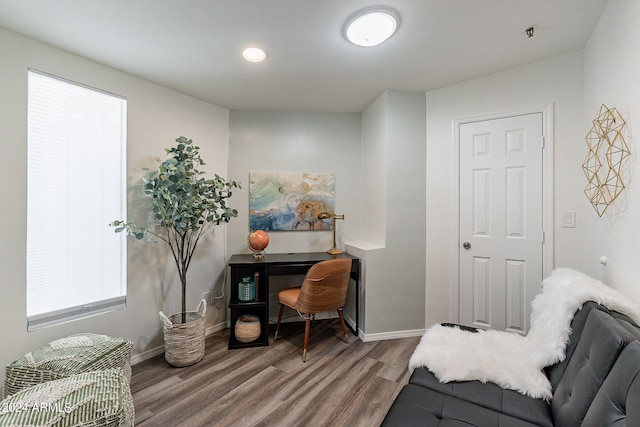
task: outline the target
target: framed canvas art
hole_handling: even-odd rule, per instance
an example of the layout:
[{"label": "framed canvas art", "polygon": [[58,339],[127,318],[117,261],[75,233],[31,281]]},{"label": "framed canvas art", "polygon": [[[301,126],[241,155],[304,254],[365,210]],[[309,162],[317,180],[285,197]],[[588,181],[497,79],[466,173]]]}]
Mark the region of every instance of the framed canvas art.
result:
[{"label": "framed canvas art", "polygon": [[335,176],[331,174],[262,172],[249,174],[249,224],[251,230],[288,231],[332,230],[332,224],[331,219],[320,219],[319,214],[324,213],[334,214],[335,200]]}]

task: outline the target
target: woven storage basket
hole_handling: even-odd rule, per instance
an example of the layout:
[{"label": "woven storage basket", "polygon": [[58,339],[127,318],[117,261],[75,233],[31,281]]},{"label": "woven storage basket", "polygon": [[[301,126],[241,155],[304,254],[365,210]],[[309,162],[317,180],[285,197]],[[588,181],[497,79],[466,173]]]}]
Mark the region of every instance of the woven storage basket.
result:
[{"label": "woven storage basket", "polygon": [[65,378],[78,373],[115,368],[122,368],[129,377],[131,368],[129,364],[133,343],[124,339],[89,333],[82,333],[69,336],[52,342],[38,349],[28,353],[23,357],[6,366],[5,387],[5,396],[10,396],[22,390],[44,382]]},{"label": "woven storage basket", "polygon": [[252,342],[259,338],[261,333],[261,327],[260,320],[257,316],[253,315],[241,315],[236,322],[234,331],[237,340],[243,343],[247,343]]},{"label": "woven storage basket", "polygon": [[205,351],[205,326],[206,302],[203,298],[196,311],[186,312],[186,323],[175,323],[182,320],[182,313],[174,314],[168,317],[162,312],[158,313],[163,323],[165,350],[165,358],[168,363],[173,366],[178,367],[190,366],[198,362],[203,358]]}]

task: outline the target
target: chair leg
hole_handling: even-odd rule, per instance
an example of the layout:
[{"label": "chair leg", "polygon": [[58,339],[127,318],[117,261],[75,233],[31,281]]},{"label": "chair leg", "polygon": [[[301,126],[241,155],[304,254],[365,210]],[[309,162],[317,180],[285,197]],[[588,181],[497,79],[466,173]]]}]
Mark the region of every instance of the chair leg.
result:
[{"label": "chair leg", "polygon": [[305,328],[304,342],[303,355],[303,362],[306,362],[306,358],[308,345],[310,330],[310,325],[311,317],[310,315],[306,315]]},{"label": "chair leg", "polygon": [[338,314],[341,325],[344,335],[346,343],[349,343],[349,341],[346,327],[343,315],[343,310],[344,309],[341,308],[337,309]]},{"label": "chair leg", "polygon": [[285,304],[280,304],[279,316],[278,317],[276,329],[274,336],[274,341],[277,340],[279,330],[285,306],[283,305]]}]

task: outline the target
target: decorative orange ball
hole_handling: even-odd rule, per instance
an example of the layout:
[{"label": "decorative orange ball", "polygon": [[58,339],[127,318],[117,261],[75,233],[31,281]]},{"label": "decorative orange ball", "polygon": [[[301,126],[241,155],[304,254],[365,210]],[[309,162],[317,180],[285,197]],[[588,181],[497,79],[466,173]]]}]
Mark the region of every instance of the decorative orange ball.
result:
[{"label": "decorative orange ball", "polygon": [[247,241],[250,249],[255,252],[259,252],[264,250],[268,246],[269,242],[269,236],[265,231],[261,230],[255,230],[250,232]]}]

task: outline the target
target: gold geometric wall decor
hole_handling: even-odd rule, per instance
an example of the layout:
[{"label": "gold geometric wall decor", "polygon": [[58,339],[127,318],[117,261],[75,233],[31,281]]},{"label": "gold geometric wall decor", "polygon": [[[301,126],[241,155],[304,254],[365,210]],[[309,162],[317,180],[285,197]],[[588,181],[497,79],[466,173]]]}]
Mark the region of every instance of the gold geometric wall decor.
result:
[{"label": "gold geometric wall decor", "polygon": [[626,122],[615,108],[609,109],[603,104],[592,122],[593,126],[585,138],[588,148],[588,152],[582,166],[584,172],[589,182],[584,191],[600,218],[611,203],[613,203],[626,186],[622,173],[625,162],[630,155],[629,149],[623,133]]}]

